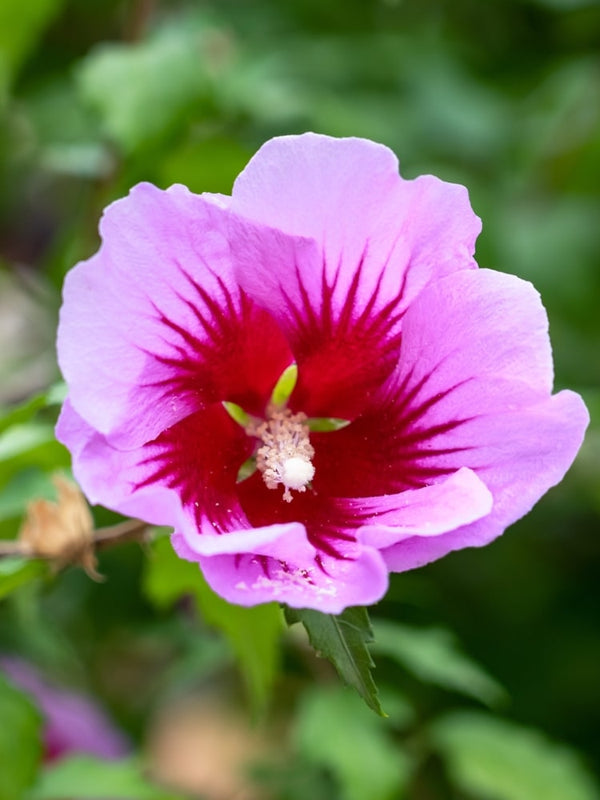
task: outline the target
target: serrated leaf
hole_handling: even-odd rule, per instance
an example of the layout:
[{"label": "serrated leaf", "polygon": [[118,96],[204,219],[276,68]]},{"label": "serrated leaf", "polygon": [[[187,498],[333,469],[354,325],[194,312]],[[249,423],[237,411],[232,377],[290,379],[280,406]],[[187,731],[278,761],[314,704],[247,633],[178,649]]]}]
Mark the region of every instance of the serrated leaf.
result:
[{"label": "serrated leaf", "polygon": [[433,725],[431,730],[434,743],[446,760],[452,781],[462,790],[474,796],[494,800],[582,800],[598,800],[598,789],[576,754],[568,748],[550,741],[539,732],[482,713],[470,712],[457,712],[445,716]]},{"label": "serrated leaf", "polygon": [[33,783],[42,754],[41,733],[42,717],[24,693],[14,687],[0,674],[0,760],[0,800],[14,800],[23,796],[26,789]]},{"label": "serrated leaf", "polygon": [[140,762],[133,757],[117,761],[108,761],[85,755],[76,755],[62,760],[55,765],[46,768],[34,788],[27,796],[27,800],[56,800],[69,797],[94,800],[101,798],[117,798],[126,800],[182,800],[180,796],[152,784],[144,776]]},{"label": "serrated leaf", "polygon": [[367,645],[373,641],[373,634],[367,611],[364,607],[352,607],[337,615],[330,615],[309,609],[292,609],[286,608],[285,613],[288,623],[301,622],[307,630],[310,642],[317,653],[331,661],[342,679],[356,690],[370,708],[380,715],[385,716],[380,703],[377,689],[371,673],[374,664]]},{"label": "serrated leaf", "polygon": [[374,623],[375,640],[372,649],[376,652],[391,658],[415,675],[420,680],[431,683],[476,699],[490,706],[498,705],[508,698],[504,688],[480,666],[460,651],[457,640],[451,632],[438,628],[418,629],[385,620],[379,620]]},{"label": "serrated leaf", "polygon": [[278,605],[273,603],[250,607],[234,606],[215,594],[205,581],[197,565],[180,559],[174,552],[167,537],[160,537],[153,545],[154,557],[147,565],[144,580],[144,587],[148,596],[157,606],[166,607],[185,594],[191,594],[194,598],[200,614],[206,622],[224,633],[238,661],[256,711],[262,710],[267,702],[279,665],[282,624],[281,612]]},{"label": "serrated leaf", "polygon": [[388,800],[399,795],[411,772],[410,761],[393,740],[389,721],[373,716],[355,694],[342,687],[313,687],[302,696],[294,727],[294,741],[298,752],[308,760],[329,770],[338,780],[344,800]]}]

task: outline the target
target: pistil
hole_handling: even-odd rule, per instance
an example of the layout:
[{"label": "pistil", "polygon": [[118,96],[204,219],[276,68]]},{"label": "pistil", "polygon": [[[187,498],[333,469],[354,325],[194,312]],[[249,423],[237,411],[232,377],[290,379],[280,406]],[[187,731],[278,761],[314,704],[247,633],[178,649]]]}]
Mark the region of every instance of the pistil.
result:
[{"label": "pistil", "polygon": [[280,408],[271,412],[267,420],[259,423],[250,423],[246,429],[249,434],[260,439],[263,444],[256,452],[256,467],[262,473],[264,482],[269,489],[275,489],[280,483],[284,488],[283,498],[287,503],[292,501],[291,489],[303,493],[314,476],[315,470],[311,460],[314,455],[314,449],[310,443],[306,415],[300,412],[294,414],[288,409]]}]

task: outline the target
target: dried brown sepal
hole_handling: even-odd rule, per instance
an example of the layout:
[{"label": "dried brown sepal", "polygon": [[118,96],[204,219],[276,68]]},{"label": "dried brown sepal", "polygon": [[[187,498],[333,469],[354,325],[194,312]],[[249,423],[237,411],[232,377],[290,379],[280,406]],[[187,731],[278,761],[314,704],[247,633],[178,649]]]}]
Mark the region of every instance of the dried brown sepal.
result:
[{"label": "dried brown sepal", "polygon": [[97,563],[94,547],[93,520],[87,503],[78,486],[61,475],[55,475],[52,480],[57,490],[57,502],[37,498],[28,505],[27,513],[20,530],[18,539],[24,551],[34,557],[47,558],[58,570],[72,563],[81,566],[89,576],[95,580],[101,580],[102,576],[96,570]]}]

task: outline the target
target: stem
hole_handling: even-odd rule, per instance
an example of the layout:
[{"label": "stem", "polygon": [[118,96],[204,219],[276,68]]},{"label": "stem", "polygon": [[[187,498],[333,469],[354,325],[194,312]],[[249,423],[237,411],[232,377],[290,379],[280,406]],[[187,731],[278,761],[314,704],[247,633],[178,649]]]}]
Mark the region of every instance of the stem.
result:
[{"label": "stem", "polygon": [[[135,519],[129,519],[111,526],[96,529],[90,543],[97,550],[105,549],[120,544],[132,541],[145,541],[147,532],[152,526],[142,521]],[[31,549],[18,540],[0,540],[0,558],[19,557],[33,559],[42,557],[32,552]]]}]

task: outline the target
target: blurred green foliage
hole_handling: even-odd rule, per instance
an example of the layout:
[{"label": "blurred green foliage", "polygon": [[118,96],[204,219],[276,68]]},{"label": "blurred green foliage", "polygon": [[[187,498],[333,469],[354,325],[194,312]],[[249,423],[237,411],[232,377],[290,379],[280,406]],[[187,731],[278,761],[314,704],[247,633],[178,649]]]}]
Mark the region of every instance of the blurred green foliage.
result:
[{"label": "blurred green foliage", "polygon": [[248,688],[250,699],[254,704],[256,712],[262,712],[270,697],[279,666],[280,656],[280,640],[283,628],[282,614],[278,605],[274,603],[251,607],[232,606],[212,591],[202,576],[197,565],[184,561],[176,556],[167,536],[156,540],[144,577],[144,589],[153,604],[159,608],[169,607],[186,594],[192,596],[200,614],[207,624],[220,630],[229,641],[237,657]]},{"label": "blurred green foliage", "polygon": [[115,763],[108,762],[88,756],[78,755],[65,759],[55,766],[47,770],[35,787],[28,795],[28,800],[54,800],[65,797],[77,796],[78,800],[96,800],[100,797],[106,798],[117,797],[121,800],[184,800],[181,795],[164,790],[154,785],[144,777],[142,765],[134,759],[122,759]]},{"label": "blurred green foliage", "polygon": [[548,741],[538,733],[479,713],[469,712],[451,712],[436,722],[433,727],[433,737],[444,756],[458,785],[474,796],[488,797],[492,800],[561,800],[567,797],[571,800],[591,800],[597,796],[596,788],[572,752]]},{"label": "blurred green foliage", "polygon": [[4,764],[0,776],[0,800],[10,800],[20,797],[33,781],[42,755],[41,732],[41,716],[28,697],[10,685],[2,675],[0,675],[0,716],[3,722],[0,734],[0,763]]},{"label": "blurred green foliage", "polygon": [[[482,551],[463,551],[413,573],[394,577],[388,596],[374,611],[376,679],[389,720],[376,717],[348,690],[339,688],[326,662],[314,659],[295,625],[281,644],[278,609],[229,610],[200,580],[196,568],[175,559],[159,537],[149,554],[132,544],[101,555],[106,584],[95,584],[74,568],[54,577],[44,563],[0,560],[0,650],[20,652],[58,681],[94,693],[128,732],[152,768],[150,737],[160,708],[187,693],[208,693],[238,705],[249,690],[267,728],[277,730],[270,756],[252,771],[266,796],[282,800],[375,798],[517,800],[589,800],[599,797],[588,767],[600,768],[599,614],[600,418],[600,3],[592,0],[289,0],[0,0],[0,338],[0,537],[14,539],[29,499],[52,496],[51,471],[69,468],[68,454],[52,438],[61,389],[47,390],[57,377],[53,336],[63,274],[97,247],[97,223],[103,207],[139,180],[186,183],[193,191],[229,192],[234,178],[260,144],[273,135],[312,131],[370,137],[394,148],[406,178],[427,171],[465,184],[484,223],[476,254],[481,265],[515,273],[535,283],[549,312],[558,387],[569,386],[585,394],[593,422],[579,459],[563,484],[502,538]],[[0,734],[0,797],[15,798],[35,782],[31,798],[85,794],[88,778],[102,796],[171,797],[147,781],[137,757],[111,766],[77,757],[39,771],[39,719],[25,697],[4,682],[0,684],[0,720],[11,719],[11,737]],[[116,515],[96,509],[97,525],[111,524]],[[509,720],[473,710],[482,701]],[[581,752],[582,760],[549,740],[563,740]],[[241,690],[231,654],[241,664]]]}]

